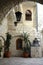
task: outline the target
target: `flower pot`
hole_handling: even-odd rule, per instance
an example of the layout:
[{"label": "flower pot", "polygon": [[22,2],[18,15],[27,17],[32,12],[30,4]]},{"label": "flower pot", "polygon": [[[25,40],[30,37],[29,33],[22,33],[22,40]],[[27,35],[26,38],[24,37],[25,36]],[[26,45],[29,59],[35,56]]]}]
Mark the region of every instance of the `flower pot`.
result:
[{"label": "flower pot", "polygon": [[28,56],[29,58],[29,53],[27,52],[23,52],[23,57],[27,58]]},{"label": "flower pot", "polygon": [[4,53],[4,57],[9,58],[11,56],[11,52],[9,51],[5,51]]}]

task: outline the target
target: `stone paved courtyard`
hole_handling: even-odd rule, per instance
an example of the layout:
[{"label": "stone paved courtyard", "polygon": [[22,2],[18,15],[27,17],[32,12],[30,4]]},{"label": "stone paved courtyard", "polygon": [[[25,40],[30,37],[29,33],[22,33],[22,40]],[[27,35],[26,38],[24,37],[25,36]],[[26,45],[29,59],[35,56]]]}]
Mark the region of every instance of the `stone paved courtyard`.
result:
[{"label": "stone paved courtyard", "polygon": [[14,57],[12,58],[0,58],[0,65],[43,65],[43,58],[24,58],[18,57]]}]

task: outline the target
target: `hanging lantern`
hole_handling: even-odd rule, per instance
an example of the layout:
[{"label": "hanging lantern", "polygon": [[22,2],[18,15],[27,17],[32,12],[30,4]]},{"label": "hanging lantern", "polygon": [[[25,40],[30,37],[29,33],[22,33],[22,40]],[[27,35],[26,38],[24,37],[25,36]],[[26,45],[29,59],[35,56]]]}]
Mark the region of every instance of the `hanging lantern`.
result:
[{"label": "hanging lantern", "polygon": [[20,11],[16,11],[18,12],[15,12],[17,21],[20,21],[21,19],[22,13]]}]

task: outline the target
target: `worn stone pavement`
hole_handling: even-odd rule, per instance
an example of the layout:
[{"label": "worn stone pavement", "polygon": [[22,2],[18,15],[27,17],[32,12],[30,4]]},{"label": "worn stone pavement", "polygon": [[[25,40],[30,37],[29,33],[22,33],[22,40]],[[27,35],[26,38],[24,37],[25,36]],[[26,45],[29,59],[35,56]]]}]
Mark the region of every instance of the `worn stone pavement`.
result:
[{"label": "worn stone pavement", "polygon": [[43,58],[28,58],[16,57],[12,57],[10,58],[0,58],[0,65],[43,65]]}]

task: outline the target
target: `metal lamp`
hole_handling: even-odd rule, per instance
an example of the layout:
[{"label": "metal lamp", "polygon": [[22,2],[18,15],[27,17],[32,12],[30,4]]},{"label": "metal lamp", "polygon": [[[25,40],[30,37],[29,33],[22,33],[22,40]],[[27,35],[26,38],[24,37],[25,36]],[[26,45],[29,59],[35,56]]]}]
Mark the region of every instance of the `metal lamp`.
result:
[{"label": "metal lamp", "polygon": [[16,21],[14,23],[15,26],[17,26],[17,23],[20,22],[22,14],[20,11],[16,11],[18,12],[15,12],[16,17]]},{"label": "metal lamp", "polygon": [[18,22],[22,19],[21,18],[22,13],[20,11],[16,11],[18,12],[15,12],[16,18]]}]

